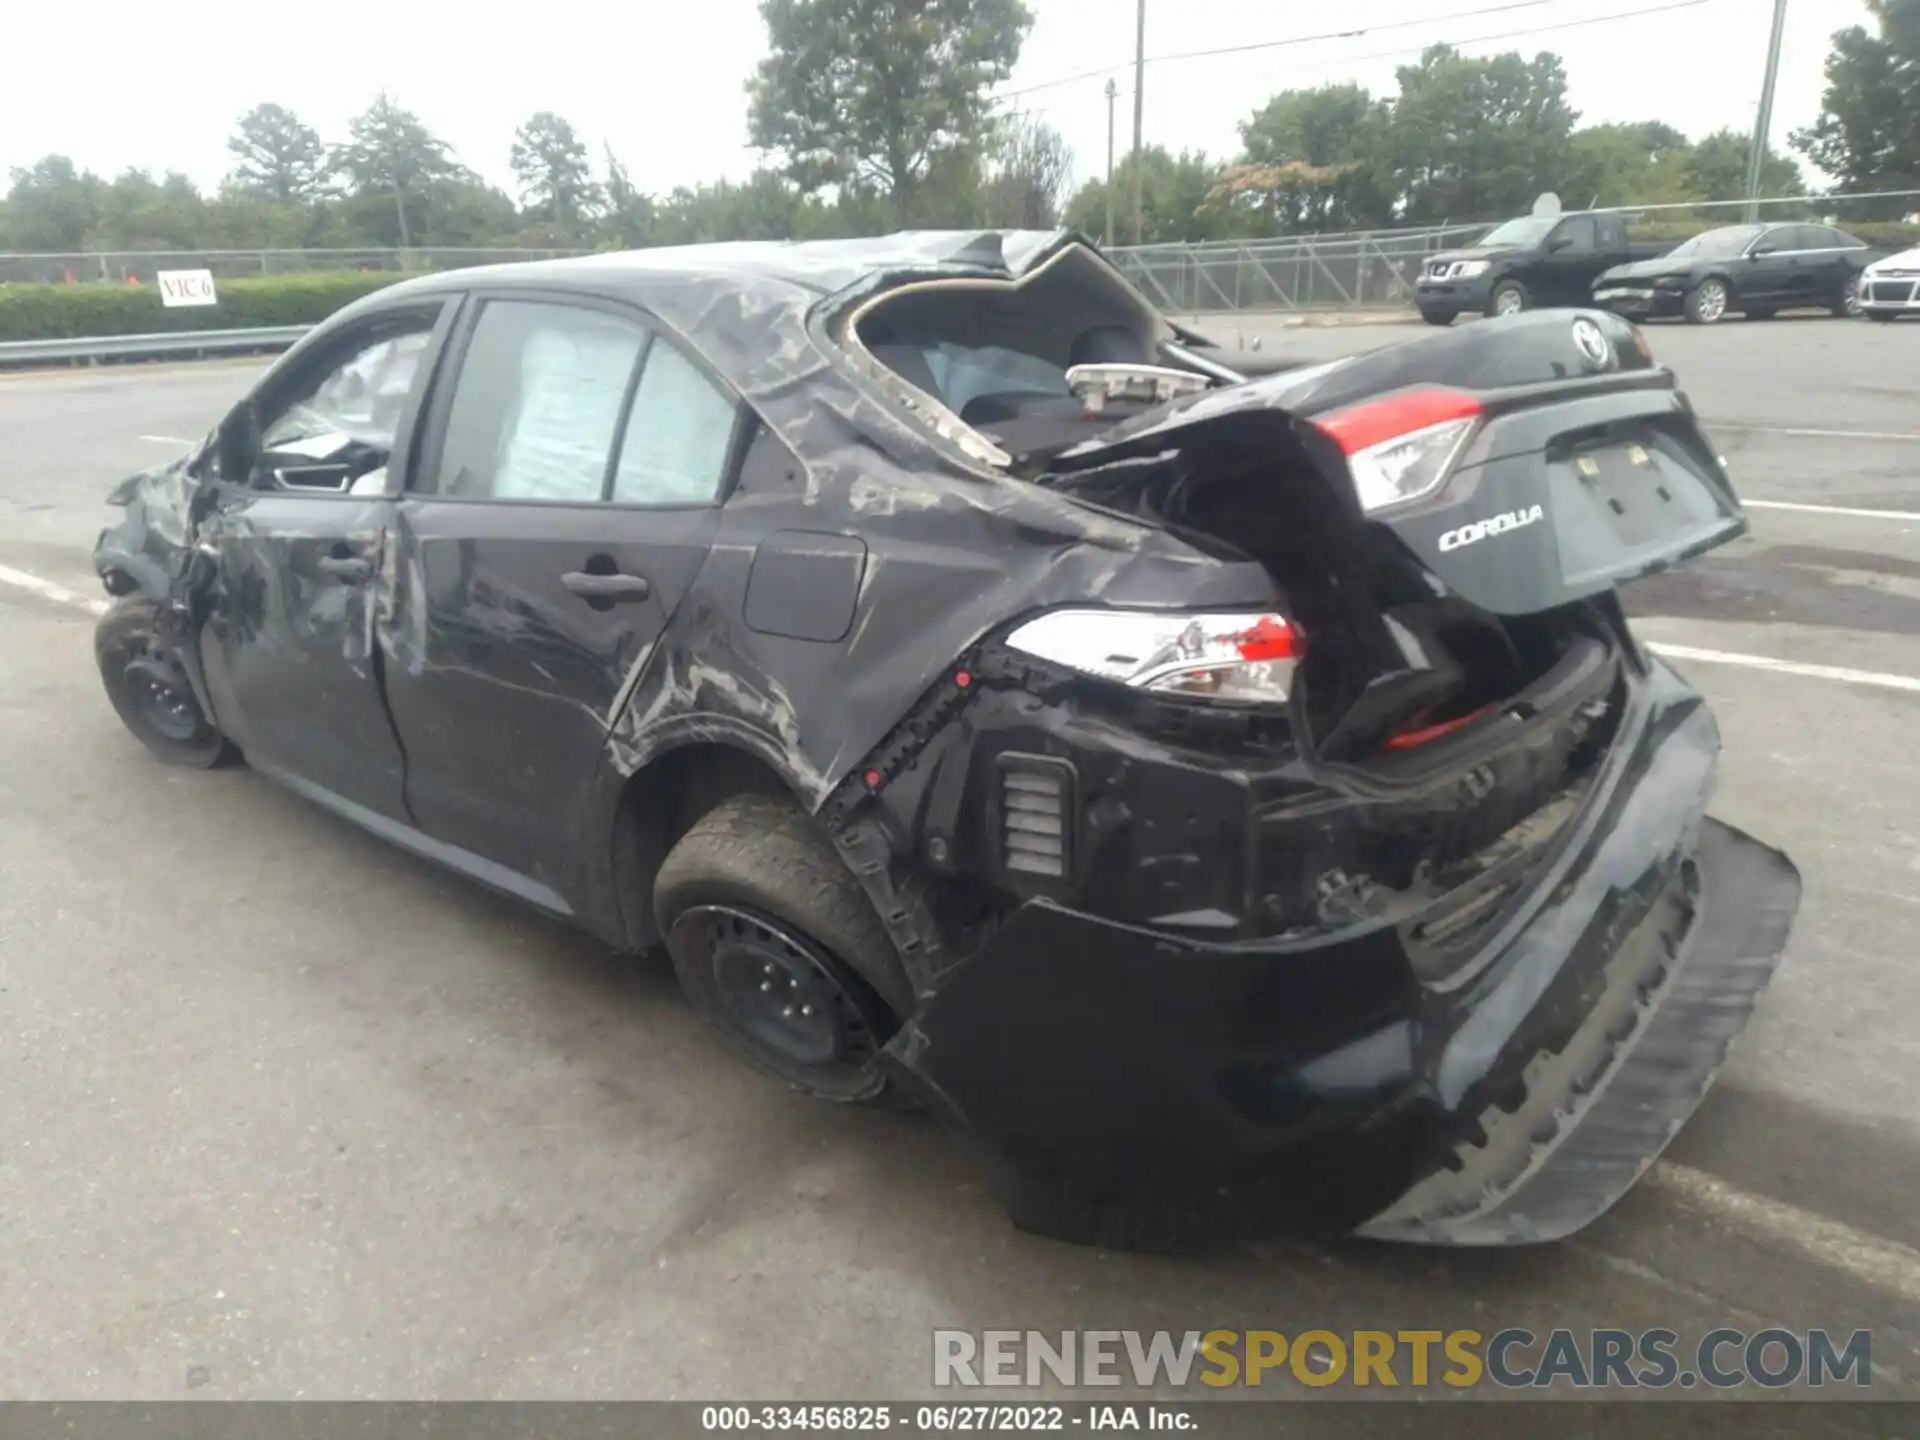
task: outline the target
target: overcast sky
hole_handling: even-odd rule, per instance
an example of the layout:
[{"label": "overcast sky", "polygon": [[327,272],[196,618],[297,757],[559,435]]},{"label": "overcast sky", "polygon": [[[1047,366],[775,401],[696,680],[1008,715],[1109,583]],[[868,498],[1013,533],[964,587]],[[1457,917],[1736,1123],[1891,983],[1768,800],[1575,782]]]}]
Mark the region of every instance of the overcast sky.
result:
[{"label": "overcast sky", "polygon": [[[511,191],[508,153],[514,126],[533,110],[556,109],[595,147],[611,143],[641,187],[656,192],[750,171],[743,86],[766,43],[755,0],[632,0],[617,6],[454,7],[443,0],[382,0],[336,10],[244,0],[206,0],[175,13],[147,8],[121,22],[110,7],[9,5],[5,47],[15,57],[0,88],[0,169],[58,151],[107,176],[127,167],[179,169],[209,188],[231,167],[225,144],[237,117],[261,100],[287,105],[332,141],[383,86],[451,143],[464,161]],[[1238,122],[1276,90],[1346,79],[1391,94],[1395,67],[1442,39],[1472,54],[1550,49],[1565,57],[1573,104],[1587,121],[1663,119],[1691,135],[1754,123],[1772,5],[1755,0],[1147,0],[1146,141],[1231,155]],[[1037,17],[1014,76],[1002,88],[1013,104],[1045,116],[1072,144],[1078,180],[1102,173],[1106,143],[1105,73],[1054,83],[1105,66],[1118,76],[1116,128],[1122,154],[1130,141],[1135,0],[1028,0]],[[1777,145],[1818,112],[1830,33],[1868,18],[1862,0],[1790,0],[1773,134]],[[1224,56],[1151,62],[1154,56],[1334,32],[1366,32]]]}]

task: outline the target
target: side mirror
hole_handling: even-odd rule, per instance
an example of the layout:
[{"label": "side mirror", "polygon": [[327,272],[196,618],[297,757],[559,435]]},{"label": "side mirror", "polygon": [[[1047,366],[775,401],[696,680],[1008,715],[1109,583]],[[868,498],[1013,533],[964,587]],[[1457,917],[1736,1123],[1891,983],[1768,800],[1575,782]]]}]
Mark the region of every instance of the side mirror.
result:
[{"label": "side mirror", "polygon": [[1555,236],[1549,240],[1546,247],[1549,253],[1554,253],[1568,249],[1574,244],[1571,236]]}]

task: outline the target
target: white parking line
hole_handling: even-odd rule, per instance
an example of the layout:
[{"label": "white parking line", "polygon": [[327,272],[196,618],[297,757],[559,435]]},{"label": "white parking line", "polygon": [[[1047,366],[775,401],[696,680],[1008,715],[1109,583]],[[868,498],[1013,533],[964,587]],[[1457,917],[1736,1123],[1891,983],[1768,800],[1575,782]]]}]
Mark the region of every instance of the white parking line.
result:
[{"label": "white parking line", "polygon": [[143,441],[174,446],[189,446],[196,443],[190,440],[170,436],[153,434],[140,434],[135,437]]},{"label": "white parking line", "polygon": [[1901,432],[1748,425],[1708,420],[1706,424],[1709,431],[1736,431],[1742,433],[1810,438],[1904,442],[1920,442],[1920,432]]},{"label": "white parking line", "polygon": [[1648,642],[1647,649],[1666,658],[1745,667],[1811,678],[1920,693],[1920,678],[1777,659],[1773,657],[1728,652],[1660,642]]},{"label": "white parking line", "polygon": [[1839,1271],[1864,1284],[1920,1305],[1920,1251],[1893,1240],[1874,1236],[1790,1204],[1748,1192],[1718,1178],[1677,1162],[1662,1160],[1647,1171],[1642,1184],[1712,1218],[1721,1220],[1774,1248],[1793,1251],[1818,1264]]},{"label": "white parking line", "polygon": [[31,574],[0,565],[0,582],[37,595],[47,600],[100,614],[106,611],[108,604],[105,600],[89,598],[56,583]]},{"label": "white parking line", "polygon": [[1912,512],[1846,507],[1811,503],[1770,501],[1743,498],[1741,502],[1744,507],[1805,513],[1912,522],[1920,522],[1920,512]]}]

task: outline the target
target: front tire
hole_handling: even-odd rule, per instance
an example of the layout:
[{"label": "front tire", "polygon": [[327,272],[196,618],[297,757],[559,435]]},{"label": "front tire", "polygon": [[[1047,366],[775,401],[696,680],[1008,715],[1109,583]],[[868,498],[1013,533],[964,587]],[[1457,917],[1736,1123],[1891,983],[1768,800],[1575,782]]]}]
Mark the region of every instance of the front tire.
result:
[{"label": "front tire", "polygon": [[894,1100],[878,1054],[912,1008],[914,998],[894,945],[865,892],[812,818],[788,801],[750,793],[725,800],[692,825],[661,865],[653,887],[656,916],[679,980],[694,1007],[749,1063],[804,1092],[833,1101],[872,1104]]},{"label": "front tire", "polygon": [[237,760],[239,751],[207,720],[177,657],[168,652],[155,633],[156,604],[139,596],[122,599],[101,618],[95,632],[96,659],[109,700],[126,727],[163,763],[189,768],[210,768]]},{"label": "front tire", "polygon": [[1516,280],[1505,280],[1495,286],[1489,298],[1487,312],[1490,316],[1499,317],[1522,313],[1531,307],[1531,296],[1525,285]]},{"label": "front tire", "polygon": [[1455,310],[1435,307],[1419,307],[1419,314],[1424,322],[1434,326],[1447,327],[1453,323],[1459,312]]},{"label": "front tire", "polygon": [[1688,291],[1683,302],[1683,314],[1689,324],[1716,324],[1725,318],[1731,303],[1731,293],[1726,282],[1716,277],[1710,277]]}]

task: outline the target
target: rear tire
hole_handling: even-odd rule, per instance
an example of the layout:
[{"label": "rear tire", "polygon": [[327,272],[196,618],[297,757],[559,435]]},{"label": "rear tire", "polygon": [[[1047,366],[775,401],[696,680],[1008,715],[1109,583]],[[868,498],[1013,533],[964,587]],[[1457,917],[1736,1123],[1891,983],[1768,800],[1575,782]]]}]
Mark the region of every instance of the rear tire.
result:
[{"label": "rear tire", "polygon": [[1731,292],[1726,282],[1716,277],[1710,277],[1688,291],[1683,300],[1683,314],[1689,324],[1716,324],[1723,320],[1732,304]]},{"label": "rear tire", "polygon": [[189,768],[209,768],[237,761],[240,752],[207,720],[177,659],[163,651],[155,636],[156,603],[145,597],[128,597],[118,602],[99,620],[95,635],[96,659],[108,697],[127,728],[163,763]]},{"label": "rear tire", "polygon": [[1487,315],[1497,317],[1521,313],[1530,308],[1532,304],[1530,293],[1524,284],[1516,280],[1505,280],[1495,286],[1489,297]]},{"label": "rear tire", "polygon": [[814,821],[791,802],[750,793],[725,800],[699,819],[680,839],[659,869],[654,886],[655,913],[680,982],[694,1008],[755,1067],[819,1098],[855,1103],[895,1102],[878,1053],[913,1007],[913,994],[894,945],[863,888]]},{"label": "rear tire", "polygon": [[1854,274],[1846,283],[1831,308],[1835,318],[1857,318],[1863,311],[1861,296],[1862,283],[1860,274]]},{"label": "rear tire", "polygon": [[1419,307],[1419,313],[1423,321],[1431,325],[1442,327],[1450,326],[1457,317],[1459,311],[1448,309]]}]

